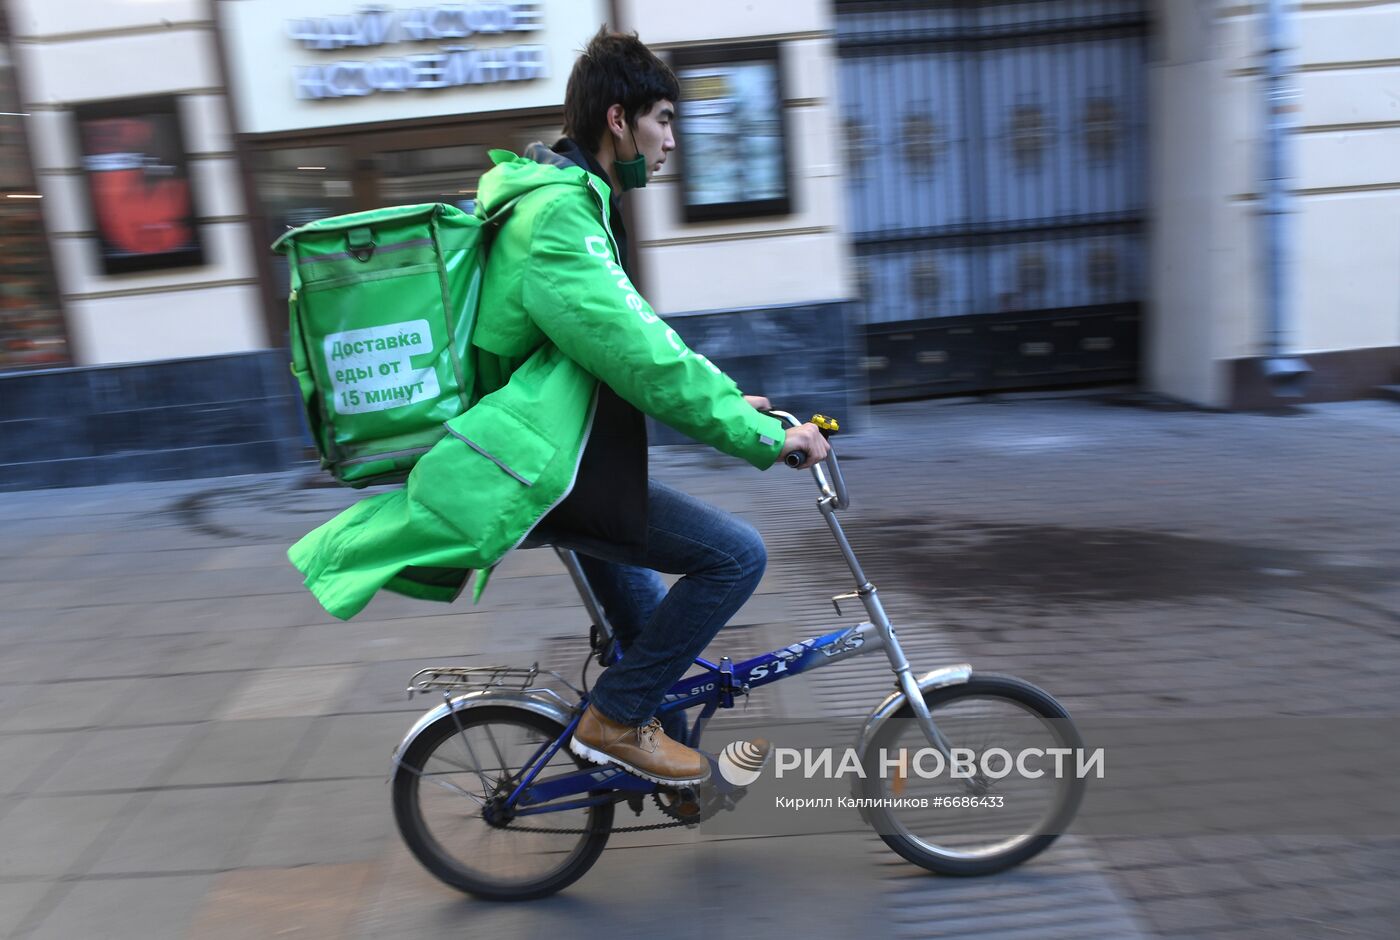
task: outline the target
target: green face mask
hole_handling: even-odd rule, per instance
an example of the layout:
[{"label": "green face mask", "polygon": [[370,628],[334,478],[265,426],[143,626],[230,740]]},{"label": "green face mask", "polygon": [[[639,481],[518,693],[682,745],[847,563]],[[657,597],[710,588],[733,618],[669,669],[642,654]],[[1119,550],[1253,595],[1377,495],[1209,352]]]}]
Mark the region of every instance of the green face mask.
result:
[{"label": "green face mask", "polygon": [[645,156],[636,145],[634,132],[632,138],[637,155],[633,159],[623,160],[614,159],[613,171],[623,191],[646,187],[647,179],[647,164]]}]

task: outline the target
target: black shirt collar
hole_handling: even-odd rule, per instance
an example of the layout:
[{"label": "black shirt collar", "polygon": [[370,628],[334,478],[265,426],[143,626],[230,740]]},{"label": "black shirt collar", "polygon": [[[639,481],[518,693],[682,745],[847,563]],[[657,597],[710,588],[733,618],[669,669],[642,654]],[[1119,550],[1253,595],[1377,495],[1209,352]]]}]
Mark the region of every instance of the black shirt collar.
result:
[{"label": "black shirt collar", "polygon": [[[610,178],[596,158],[571,138],[561,137],[551,149],[555,152],[609,183],[610,190],[612,189]],[[628,256],[628,237],[621,209],[620,192],[612,191],[610,202],[611,227],[622,256],[620,260],[624,270],[630,274]]]},{"label": "black shirt collar", "polygon": [[[577,142],[570,138],[563,137],[551,148],[554,152],[572,161],[605,181],[610,181],[610,177],[594,156],[582,148]],[[612,200],[618,202],[618,194],[613,193]]]}]

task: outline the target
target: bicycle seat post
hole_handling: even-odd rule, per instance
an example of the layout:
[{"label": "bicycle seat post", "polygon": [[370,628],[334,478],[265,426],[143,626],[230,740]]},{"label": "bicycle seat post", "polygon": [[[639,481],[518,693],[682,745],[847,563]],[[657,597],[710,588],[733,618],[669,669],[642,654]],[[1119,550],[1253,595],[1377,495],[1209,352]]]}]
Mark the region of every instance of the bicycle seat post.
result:
[{"label": "bicycle seat post", "polygon": [[592,622],[590,641],[595,651],[601,655],[611,648],[614,640],[614,633],[596,596],[588,582],[575,552],[555,545],[554,550],[568,572]]}]

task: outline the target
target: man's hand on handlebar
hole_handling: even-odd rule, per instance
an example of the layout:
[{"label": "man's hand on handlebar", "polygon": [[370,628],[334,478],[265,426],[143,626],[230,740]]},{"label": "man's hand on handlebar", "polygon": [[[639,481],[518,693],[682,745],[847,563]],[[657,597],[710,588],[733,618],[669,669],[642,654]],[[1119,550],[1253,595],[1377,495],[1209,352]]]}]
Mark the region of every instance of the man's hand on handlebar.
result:
[{"label": "man's hand on handlebar", "polygon": [[827,458],[829,451],[829,444],[816,425],[809,422],[796,427],[787,428],[780,459],[784,459],[791,453],[798,451],[806,452],[806,460],[795,469],[807,469]]}]

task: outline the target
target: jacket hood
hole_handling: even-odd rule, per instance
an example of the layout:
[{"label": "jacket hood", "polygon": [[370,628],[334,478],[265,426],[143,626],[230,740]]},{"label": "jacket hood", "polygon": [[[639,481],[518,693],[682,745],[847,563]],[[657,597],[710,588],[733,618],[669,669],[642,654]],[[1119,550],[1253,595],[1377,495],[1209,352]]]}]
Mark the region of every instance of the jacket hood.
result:
[{"label": "jacket hood", "polygon": [[[586,187],[590,174],[576,163],[553,151],[543,143],[537,142],[527,146],[524,157],[507,150],[491,150],[488,155],[495,165],[482,176],[478,188],[477,199],[478,215],[488,215],[509,200],[545,185],[565,182]],[[594,185],[599,187],[605,201],[611,198],[611,191],[606,181],[594,177]]]}]

